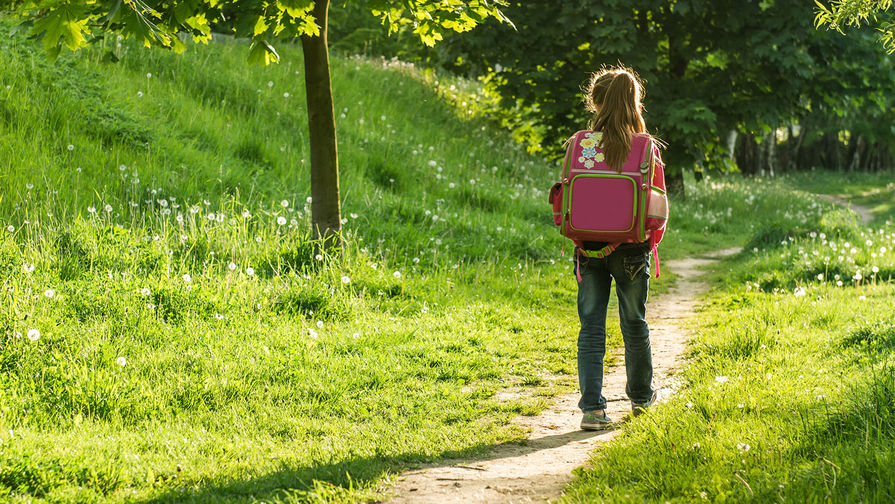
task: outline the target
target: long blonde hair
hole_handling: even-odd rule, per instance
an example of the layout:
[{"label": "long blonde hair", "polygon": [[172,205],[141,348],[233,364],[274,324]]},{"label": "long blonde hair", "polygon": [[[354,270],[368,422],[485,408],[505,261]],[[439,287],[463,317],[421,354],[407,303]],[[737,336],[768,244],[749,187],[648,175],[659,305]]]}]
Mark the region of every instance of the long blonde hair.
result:
[{"label": "long blonde hair", "polygon": [[603,67],[600,71],[593,74],[584,90],[586,109],[594,114],[588,124],[589,129],[602,132],[602,140],[600,146],[604,151],[606,163],[620,173],[630,151],[633,133],[646,133],[645,123],[641,113],[643,92],[643,86],[637,74],[629,68],[622,66],[616,67]]}]

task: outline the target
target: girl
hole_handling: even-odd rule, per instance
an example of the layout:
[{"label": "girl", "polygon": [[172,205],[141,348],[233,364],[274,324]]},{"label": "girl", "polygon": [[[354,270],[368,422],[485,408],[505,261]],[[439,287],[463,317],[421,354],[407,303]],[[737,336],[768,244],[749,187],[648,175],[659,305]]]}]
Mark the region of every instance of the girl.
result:
[{"label": "girl", "polygon": [[[580,277],[577,303],[581,327],[578,340],[578,361],[579,383],[582,395],[579,405],[583,413],[581,428],[588,430],[604,429],[612,424],[606,413],[606,399],[602,396],[603,360],[605,355],[606,319],[611,283],[615,280],[621,327],[624,341],[627,378],[626,392],[635,416],[649,408],[657,398],[652,383],[653,372],[648,323],[644,320],[649,281],[649,253],[659,238],[655,233],[644,243],[622,243],[605,258],[588,257],[588,251],[604,249],[608,243],[585,241],[575,250]],[[603,134],[599,145],[609,166],[620,171],[631,149],[633,133],[647,133],[642,113],[643,85],[634,72],[626,67],[605,68],[592,76],[585,90],[586,109],[594,114],[588,125],[589,129]]]}]

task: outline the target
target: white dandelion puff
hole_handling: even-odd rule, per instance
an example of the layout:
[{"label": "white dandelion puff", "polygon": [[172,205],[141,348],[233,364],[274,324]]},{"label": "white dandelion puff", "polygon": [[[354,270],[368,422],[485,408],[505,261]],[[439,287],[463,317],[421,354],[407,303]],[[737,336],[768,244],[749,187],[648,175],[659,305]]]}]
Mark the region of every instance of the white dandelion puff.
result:
[{"label": "white dandelion puff", "polygon": [[29,340],[33,342],[39,340],[41,334],[39,330],[35,328],[32,328],[28,330],[26,335]]}]

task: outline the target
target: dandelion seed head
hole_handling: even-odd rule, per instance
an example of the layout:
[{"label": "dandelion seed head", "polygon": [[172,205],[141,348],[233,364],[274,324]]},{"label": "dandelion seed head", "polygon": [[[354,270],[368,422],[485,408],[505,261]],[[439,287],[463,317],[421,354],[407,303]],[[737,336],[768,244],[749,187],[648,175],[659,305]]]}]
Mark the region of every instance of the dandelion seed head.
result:
[{"label": "dandelion seed head", "polygon": [[346,285],[350,283],[351,281],[349,277],[347,276],[342,276],[341,281],[342,283]]},{"label": "dandelion seed head", "polygon": [[51,289],[46,289],[44,292],[44,296],[48,298],[52,298],[54,297],[56,293],[55,290]]},{"label": "dandelion seed head", "polygon": [[149,288],[144,288],[146,287],[142,288],[140,292],[142,296],[147,297],[151,295],[151,292]]},{"label": "dandelion seed head", "polygon": [[393,273],[393,277],[397,279],[399,279],[403,276],[402,275],[400,271],[396,271]]},{"label": "dandelion seed head", "polygon": [[187,283],[189,283],[193,280],[192,279],[191,275],[187,273],[182,276],[182,280]]},{"label": "dandelion seed head", "polygon": [[120,356],[116,359],[116,363],[121,367],[122,367],[126,366],[127,362],[126,358],[122,356]]},{"label": "dandelion seed head", "polygon": [[287,224],[287,220],[285,217],[281,216],[280,215],[277,219],[277,224],[281,226]]},{"label": "dandelion seed head", "polygon": [[33,342],[34,342],[40,339],[41,334],[39,330],[35,328],[32,328],[27,331],[26,335],[29,340]]},{"label": "dandelion seed head", "polygon": [[254,268],[250,267],[247,267],[245,271],[248,276],[252,276],[256,273],[255,272]]}]

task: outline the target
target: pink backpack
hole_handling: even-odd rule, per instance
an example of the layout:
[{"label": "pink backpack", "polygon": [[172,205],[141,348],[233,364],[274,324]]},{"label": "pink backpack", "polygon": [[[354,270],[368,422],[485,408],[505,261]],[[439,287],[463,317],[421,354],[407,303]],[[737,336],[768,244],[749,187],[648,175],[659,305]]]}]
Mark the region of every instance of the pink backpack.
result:
[{"label": "pink backpack", "polygon": [[[563,166],[562,179],[550,189],[550,202],[553,206],[554,221],[563,235],[573,240],[578,247],[579,254],[588,257],[607,257],[619,244],[648,242],[654,254],[657,278],[659,274],[657,247],[663,236],[668,216],[668,204],[665,192],[664,165],[661,160],[658,147],[649,134],[633,134],[631,149],[620,173],[605,163],[603,150],[599,146],[603,134],[592,131],[579,131],[569,140]],[[598,251],[585,251],[582,246],[583,241],[609,242],[609,245]]]}]

